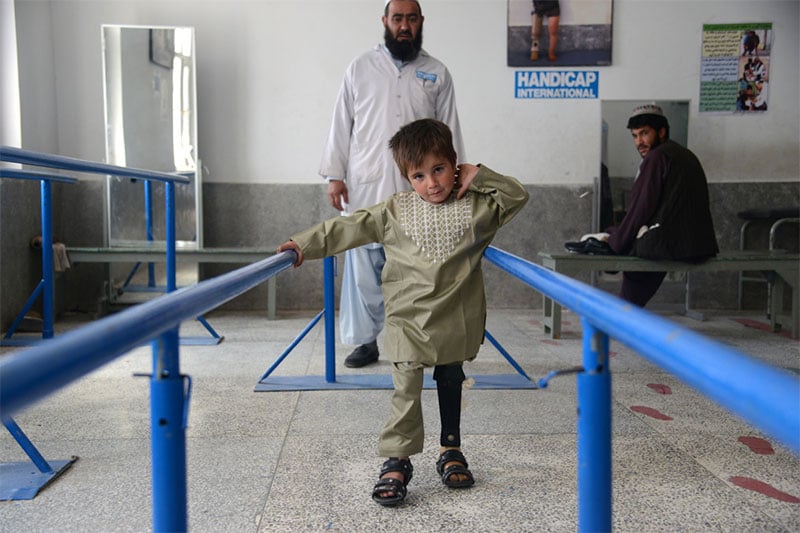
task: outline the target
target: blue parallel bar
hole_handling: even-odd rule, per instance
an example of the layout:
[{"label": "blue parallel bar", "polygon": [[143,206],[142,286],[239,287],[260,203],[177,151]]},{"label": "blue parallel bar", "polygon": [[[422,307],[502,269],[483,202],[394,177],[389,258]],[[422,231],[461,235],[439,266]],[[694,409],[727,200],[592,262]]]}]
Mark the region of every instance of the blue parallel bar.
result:
[{"label": "blue parallel bar", "polygon": [[0,168],[0,177],[7,178],[25,179],[32,180],[43,180],[66,183],[78,183],[76,178],[22,169]]},{"label": "blue parallel bar", "polygon": [[578,419],[577,425],[578,493],[578,531],[585,532],[612,531],[612,453],[611,378],[609,367],[609,337],[584,320],[583,326],[583,370],[577,377]]},{"label": "blue parallel bar", "polygon": [[46,154],[9,146],[0,146],[0,160],[5,161],[36,166],[61,169],[70,171],[107,174],[117,176],[141,178],[141,179],[180,183],[191,183],[191,178],[182,175],[127,167],[123,167],[51,154]]},{"label": "blue parallel bar", "polygon": [[493,247],[489,247],[484,254],[487,260],[586,319],[588,323],[631,348],[644,357],[672,374],[800,455],[800,417],[796,403],[800,397],[800,379],[786,371],[766,364],[732,348],[707,338],[604,292]]},{"label": "blue parallel bar", "polygon": [[291,267],[297,258],[293,251],[281,253],[258,262],[159,297],[66,333],[46,342],[6,356],[0,360],[0,402],[4,417],[8,417],[64,386],[180,324],[217,307],[282,271]]}]

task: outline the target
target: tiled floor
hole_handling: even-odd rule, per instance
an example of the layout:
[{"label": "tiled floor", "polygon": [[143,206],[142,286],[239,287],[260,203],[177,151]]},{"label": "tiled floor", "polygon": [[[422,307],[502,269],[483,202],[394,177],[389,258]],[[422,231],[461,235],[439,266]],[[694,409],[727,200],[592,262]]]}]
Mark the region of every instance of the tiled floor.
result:
[{"label": "tiled floor", "polygon": [[[463,418],[464,450],[478,482],[469,490],[445,489],[435,473],[438,425],[435,391],[423,391],[427,435],[425,452],[412,458],[416,469],[407,500],[397,508],[381,508],[369,498],[382,459],[376,456],[377,435],[388,412],[389,390],[253,392],[259,378],[310,320],[313,314],[284,314],[270,322],[263,313],[217,313],[205,317],[226,340],[217,346],[182,346],[181,368],[194,379],[187,435],[189,527],[197,532],[390,531],[575,531],[577,527],[575,376],[556,377],[545,390],[466,390]],[[795,455],[620,344],[612,341],[613,409],[613,524],[616,531],[800,532],[800,460]],[[0,532],[46,531],[146,531],[152,529],[149,442],[149,381],[132,375],[151,372],[151,349],[141,347],[20,413],[14,418],[49,461],[79,456],[75,465],[31,500],[0,502]],[[531,377],[541,378],[551,370],[581,363],[580,324],[574,315],[566,313],[564,338],[552,341],[542,333],[539,310],[490,310],[488,329]],[[699,322],[672,314],[667,318],[796,374],[800,371],[800,343],[760,328],[766,319],[756,314],[724,314]],[[277,369],[274,376],[324,375],[324,336],[321,324],[314,328]],[[508,374],[514,371],[490,344],[466,370],[472,374]],[[349,347],[338,345],[337,375],[390,373],[387,361],[355,371],[340,365]],[[0,463],[26,460],[15,441],[2,431]],[[181,334],[195,336],[205,333],[197,322],[183,326]]]}]

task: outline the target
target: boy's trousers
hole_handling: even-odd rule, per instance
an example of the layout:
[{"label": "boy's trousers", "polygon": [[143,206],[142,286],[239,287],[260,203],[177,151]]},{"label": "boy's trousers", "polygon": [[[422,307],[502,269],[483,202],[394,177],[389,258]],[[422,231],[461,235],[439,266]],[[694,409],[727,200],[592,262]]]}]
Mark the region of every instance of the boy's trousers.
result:
[{"label": "boy's trousers", "polygon": [[394,387],[391,403],[391,416],[384,426],[380,436],[379,447],[379,456],[386,457],[396,457],[409,456],[421,452],[423,448],[424,434],[424,428],[421,401],[421,394],[424,376],[423,372],[424,368],[423,364],[412,362],[393,363],[393,370],[392,375]]},{"label": "boy's trousers", "polygon": [[[394,390],[391,403],[391,414],[381,433],[379,445],[379,455],[385,457],[400,457],[413,455],[422,451],[424,440],[424,426],[421,402],[424,374],[423,364],[412,362],[393,363],[393,375]],[[434,367],[434,379],[437,383],[440,420],[443,429],[440,441],[441,446],[460,446],[461,385],[465,378],[461,363],[451,365]]]}]

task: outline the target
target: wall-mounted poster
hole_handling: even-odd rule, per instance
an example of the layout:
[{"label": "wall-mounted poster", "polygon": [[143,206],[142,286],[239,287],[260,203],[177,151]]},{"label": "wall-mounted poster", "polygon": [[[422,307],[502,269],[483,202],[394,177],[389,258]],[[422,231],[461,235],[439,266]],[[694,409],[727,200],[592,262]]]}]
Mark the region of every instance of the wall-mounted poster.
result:
[{"label": "wall-mounted poster", "polygon": [[605,66],[611,64],[612,32],[612,0],[508,0],[507,65],[517,67]]},{"label": "wall-mounted poster", "polygon": [[703,26],[703,38],[699,106],[699,112],[736,113],[765,112],[768,108],[768,92],[773,32],[771,23],[743,23],[739,24],[708,24]]}]

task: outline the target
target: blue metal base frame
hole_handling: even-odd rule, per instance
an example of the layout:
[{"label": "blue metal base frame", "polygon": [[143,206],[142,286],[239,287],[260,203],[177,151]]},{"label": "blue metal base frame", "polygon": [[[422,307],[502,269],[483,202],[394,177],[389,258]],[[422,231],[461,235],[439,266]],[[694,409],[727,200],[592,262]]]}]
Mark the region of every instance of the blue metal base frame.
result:
[{"label": "blue metal base frame", "polygon": [[[254,392],[340,390],[393,389],[392,375],[380,374],[359,374],[357,375],[338,375],[335,382],[327,382],[323,376],[284,376],[280,377],[272,376],[268,377],[256,384]],[[518,374],[500,374],[496,375],[476,375],[467,377],[475,380],[472,389],[538,389],[536,383]],[[423,389],[435,389],[436,385],[431,376],[426,374],[424,378]]]},{"label": "blue metal base frame", "polygon": [[210,337],[198,337],[192,336],[190,337],[180,337],[180,345],[216,345],[220,343],[224,340],[224,336]]},{"label": "blue metal base frame", "polygon": [[21,500],[31,500],[47,485],[68,469],[78,459],[77,455],[68,460],[47,461],[53,471],[41,473],[34,463],[30,462],[6,463],[0,465],[0,501]]},{"label": "blue metal base frame", "polygon": [[11,338],[2,338],[0,341],[0,346],[6,347],[33,346],[47,340],[42,338],[40,334],[16,334],[16,336]]}]

